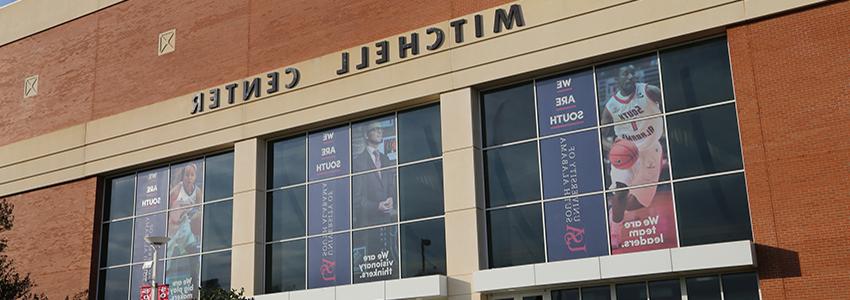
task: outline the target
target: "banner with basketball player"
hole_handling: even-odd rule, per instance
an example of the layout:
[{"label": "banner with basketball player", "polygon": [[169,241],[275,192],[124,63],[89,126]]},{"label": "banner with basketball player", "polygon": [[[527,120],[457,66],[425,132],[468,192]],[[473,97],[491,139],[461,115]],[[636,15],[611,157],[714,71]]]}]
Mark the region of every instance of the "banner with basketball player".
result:
[{"label": "banner with basketball player", "polygon": [[597,122],[596,101],[592,69],[558,75],[554,77],[537,81],[536,85],[539,129],[542,136],[564,132],[596,126]]},{"label": "banner with basketball player", "polygon": [[605,183],[608,190],[614,190],[606,194],[612,254],[677,247],[675,217],[669,185],[654,185],[655,183],[669,179],[669,162],[667,154],[664,120],[660,117],[652,117],[662,113],[662,93],[659,87],[660,83],[657,55],[653,54],[606,65],[596,69],[596,74],[599,100],[600,120],[604,127],[600,128]]},{"label": "banner with basketball player", "polygon": [[317,288],[348,284],[350,283],[351,265],[349,253],[350,241],[348,233],[342,233],[309,238],[308,243],[308,288]]},{"label": "banner with basketball player", "polygon": [[604,198],[602,194],[596,194],[582,197],[574,197],[544,203],[546,226],[547,251],[550,261],[555,261],[608,255],[608,243],[606,227],[606,218]]},{"label": "banner with basketball player", "polygon": [[658,60],[657,55],[653,54],[601,66],[596,68],[600,122],[602,125],[620,122],[660,114],[662,110]]},{"label": "banner with basketball player", "polygon": [[170,299],[175,300],[185,300],[198,299],[199,291],[199,268],[200,256],[192,256],[190,257],[180,258],[167,261],[166,268],[166,282],[170,287]]},{"label": "banner with basketball player", "polygon": [[617,254],[660,249],[673,248],[677,246],[677,238],[675,214],[670,184],[663,184],[638,187],[620,191],[611,192],[607,193],[611,247],[611,254]]},{"label": "banner with basketball player", "polygon": [[195,160],[171,166],[171,180],[169,196],[169,208],[174,210],[168,211],[168,235],[171,239],[167,245],[167,256],[171,257],[199,253],[201,245],[202,215],[202,209],[199,204],[203,203],[204,177],[204,159]]}]

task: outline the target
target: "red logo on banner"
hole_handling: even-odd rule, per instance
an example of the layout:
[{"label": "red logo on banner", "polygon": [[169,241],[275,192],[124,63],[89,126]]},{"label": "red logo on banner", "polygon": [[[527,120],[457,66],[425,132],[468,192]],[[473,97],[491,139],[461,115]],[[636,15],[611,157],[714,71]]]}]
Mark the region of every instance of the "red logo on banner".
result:
[{"label": "red logo on banner", "polygon": [[165,284],[161,285],[157,285],[157,300],[168,300],[169,298],[169,285]]},{"label": "red logo on banner", "polygon": [[566,245],[569,251],[572,252],[581,251],[586,252],[587,250],[583,240],[585,230],[582,228],[578,228],[566,225],[566,232],[563,237]]}]

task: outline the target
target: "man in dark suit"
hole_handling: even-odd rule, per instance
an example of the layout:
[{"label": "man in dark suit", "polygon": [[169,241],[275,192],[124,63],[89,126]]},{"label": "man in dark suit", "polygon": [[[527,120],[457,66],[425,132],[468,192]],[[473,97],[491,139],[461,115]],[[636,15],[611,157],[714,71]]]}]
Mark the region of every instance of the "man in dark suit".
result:
[{"label": "man in dark suit", "polygon": [[[384,169],[377,171],[371,172],[353,177],[354,225],[358,227],[387,223],[395,221],[397,213],[396,204],[395,169]],[[365,142],[365,148],[356,155],[353,161],[354,172],[361,172],[389,167],[394,164],[379,148],[383,141],[383,130],[379,122],[375,121],[367,124],[363,133]]]}]

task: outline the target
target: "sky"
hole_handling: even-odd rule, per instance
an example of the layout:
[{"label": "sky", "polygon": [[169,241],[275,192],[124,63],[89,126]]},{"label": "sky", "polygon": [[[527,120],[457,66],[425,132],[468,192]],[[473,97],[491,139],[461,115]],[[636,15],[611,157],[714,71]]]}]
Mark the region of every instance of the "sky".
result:
[{"label": "sky", "polygon": [[1,7],[9,3],[17,1],[15,0],[0,0],[0,7]]}]

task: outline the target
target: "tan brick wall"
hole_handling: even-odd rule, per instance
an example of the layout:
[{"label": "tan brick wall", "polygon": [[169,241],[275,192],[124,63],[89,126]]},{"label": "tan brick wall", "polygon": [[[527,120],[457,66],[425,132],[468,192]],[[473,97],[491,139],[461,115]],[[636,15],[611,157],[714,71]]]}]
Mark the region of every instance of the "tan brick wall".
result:
[{"label": "tan brick wall", "polygon": [[[99,118],[107,116],[283,66],[509,2],[505,0],[451,0],[417,1],[364,0],[352,1],[255,0],[215,1],[186,0],[130,0],[4,46],[0,47],[0,104],[0,146]],[[157,34],[171,29],[177,30],[176,52],[157,57]],[[39,95],[23,100],[23,79],[34,74],[40,75]]]},{"label": "tan brick wall", "polygon": [[763,299],[847,299],[850,295],[850,247],[845,246],[850,237],[850,199],[850,139],[847,132],[850,124],[850,50],[850,2],[841,2],[730,28],[728,32],[738,105],[755,241],[760,245],[757,252]]},{"label": "tan brick wall", "polygon": [[16,270],[23,274],[30,273],[32,279],[37,286],[33,291],[43,293],[51,299],[63,299],[89,289],[92,263],[93,227],[97,185],[95,177],[7,197],[14,206],[14,222],[12,230],[2,234],[8,240],[9,246],[5,253],[15,261]]}]

